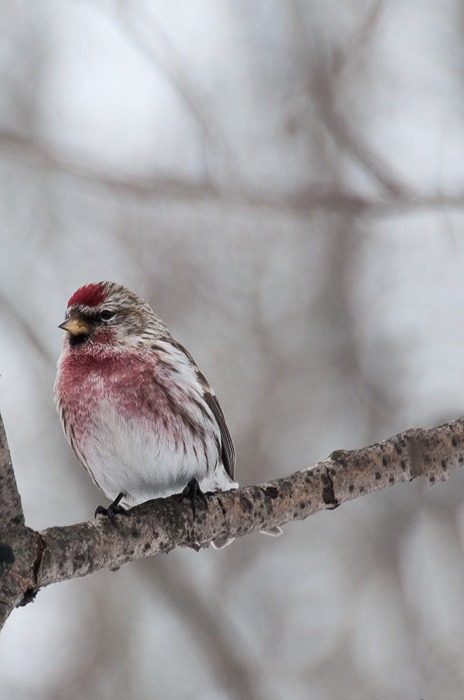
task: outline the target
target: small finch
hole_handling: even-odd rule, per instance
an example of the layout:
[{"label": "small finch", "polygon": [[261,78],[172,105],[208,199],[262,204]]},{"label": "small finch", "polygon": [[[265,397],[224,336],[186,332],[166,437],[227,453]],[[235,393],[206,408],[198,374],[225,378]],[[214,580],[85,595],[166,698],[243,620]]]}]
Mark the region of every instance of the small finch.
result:
[{"label": "small finch", "polygon": [[[227,490],[239,487],[234,480],[235,453],[231,437],[218,399],[187,350],[174,340],[164,324],[145,301],[122,285],[107,281],[82,286],[69,299],[65,320],[59,327],[66,331],[54,389],[55,399],[65,434],[73,450],[95,483],[112,502],[108,508],[98,507],[97,512],[114,519],[114,514],[147,500],[184,491],[196,503],[204,491]],[[231,539],[212,543],[218,548],[230,543]],[[267,534],[279,535],[280,529],[276,528]]]}]

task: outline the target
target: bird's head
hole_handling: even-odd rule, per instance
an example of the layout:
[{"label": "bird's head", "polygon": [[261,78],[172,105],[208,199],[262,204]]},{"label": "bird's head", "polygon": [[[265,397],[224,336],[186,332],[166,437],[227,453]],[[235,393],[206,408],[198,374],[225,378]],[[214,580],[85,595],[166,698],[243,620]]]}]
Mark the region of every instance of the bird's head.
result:
[{"label": "bird's head", "polygon": [[151,308],[145,301],[125,287],[113,282],[106,281],[86,285],[78,289],[70,298],[68,302],[65,321],[59,326],[69,334],[68,339],[70,345],[74,346],[87,343],[116,346],[141,346],[170,335],[163,323],[154,313]]}]

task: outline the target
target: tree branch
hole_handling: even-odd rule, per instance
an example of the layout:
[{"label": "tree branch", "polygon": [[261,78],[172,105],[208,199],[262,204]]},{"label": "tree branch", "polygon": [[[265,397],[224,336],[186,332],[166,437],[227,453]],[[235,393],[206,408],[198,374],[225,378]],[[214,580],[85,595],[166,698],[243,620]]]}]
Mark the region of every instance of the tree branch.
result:
[{"label": "tree branch", "polygon": [[0,414],[0,514],[1,518],[0,523],[0,530],[16,526],[24,525],[24,516],[20,496],[18,491],[9,449],[2,418]]},{"label": "tree branch", "polygon": [[[56,582],[87,575],[102,568],[116,569],[133,560],[171,550],[177,546],[187,546],[199,549],[214,540],[230,536],[239,537],[261,530],[303,519],[320,510],[335,508],[343,502],[385,487],[422,476],[431,484],[448,478],[450,469],[464,463],[464,418],[436,428],[409,430],[380,443],[357,450],[337,450],[327,459],[292,475],[265,484],[249,486],[235,490],[208,494],[205,508],[197,511],[194,521],[190,503],[179,495],[147,502],[118,517],[115,525],[108,519],[98,519],[65,527],[52,527],[40,533],[34,532],[25,526],[23,521],[4,520],[2,515],[0,550],[11,552],[0,565],[0,626],[17,603],[29,602],[40,588]],[[3,491],[11,489],[14,497],[16,486],[7,468],[2,474],[2,504],[11,502]],[[5,434],[0,434],[0,451],[7,450]]]},{"label": "tree branch", "polygon": [[34,590],[36,578],[34,574],[34,563],[36,559],[36,543],[34,533],[26,527],[20,496],[17,487],[3,421],[0,415],[0,629],[14,607],[24,598],[26,590]]}]

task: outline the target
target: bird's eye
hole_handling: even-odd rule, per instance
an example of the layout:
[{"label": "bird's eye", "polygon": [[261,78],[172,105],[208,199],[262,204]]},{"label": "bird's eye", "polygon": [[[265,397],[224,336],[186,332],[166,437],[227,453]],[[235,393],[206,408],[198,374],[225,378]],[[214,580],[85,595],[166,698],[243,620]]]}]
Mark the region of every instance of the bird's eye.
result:
[{"label": "bird's eye", "polygon": [[115,313],[115,312],[107,310],[105,310],[100,313],[100,319],[105,321],[109,320],[114,317]]}]

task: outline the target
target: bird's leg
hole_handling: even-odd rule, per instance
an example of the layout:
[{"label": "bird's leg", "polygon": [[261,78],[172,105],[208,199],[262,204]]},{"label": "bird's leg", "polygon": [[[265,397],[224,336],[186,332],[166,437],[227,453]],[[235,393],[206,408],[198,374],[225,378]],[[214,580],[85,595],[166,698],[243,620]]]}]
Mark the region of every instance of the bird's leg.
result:
[{"label": "bird's leg", "polygon": [[96,516],[99,515],[107,516],[114,525],[115,523],[115,514],[124,514],[128,511],[120,505],[119,506],[120,502],[124,496],[124,492],[120,492],[111,504],[106,508],[100,505],[96,508],[94,517],[98,517]]},{"label": "bird's leg", "polygon": [[195,520],[197,508],[202,505],[207,509],[207,500],[204,494],[201,489],[199,484],[196,478],[192,478],[182,492],[182,497],[190,499],[192,508],[193,516]]}]

